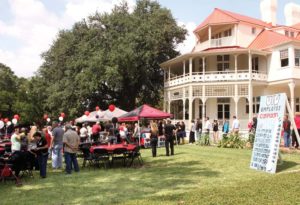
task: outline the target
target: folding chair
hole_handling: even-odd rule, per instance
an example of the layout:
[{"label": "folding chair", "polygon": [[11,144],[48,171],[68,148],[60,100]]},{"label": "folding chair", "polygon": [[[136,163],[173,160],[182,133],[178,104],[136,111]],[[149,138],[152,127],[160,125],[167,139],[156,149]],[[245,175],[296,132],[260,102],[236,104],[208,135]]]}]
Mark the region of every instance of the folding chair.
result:
[{"label": "folding chair", "polygon": [[134,160],[137,159],[140,165],[142,166],[143,164],[143,160],[141,156],[140,149],[139,145],[138,147],[137,145],[134,150],[132,152],[128,153],[127,159],[130,160],[129,167],[133,165]]},{"label": "folding chair", "polygon": [[15,180],[16,185],[18,186],[22,185],[21,181],[20,181],[19,177],[16,176],[13,171],[13,165],[8,159],[0,158],[0,182],[5,182],[7,180]]},{"label": "folding chair", "polygon": [[93,158],[95,165],[99,165],[97,166],[100,167],[101,163],[102,162],[104,166],[104,168],[107,168],[106,164],[109,163],[109,154],[107,150],[105,149],[94,149]]},{"label": "folding chair", "polygon": [[113,151],[112,156],[111,166],[113,166],[114,161],[117,160],[122,160],[123,162],[123,166],[126,166],[126,157],[128,153],[127,154],[127,149],[125,148],[117,148]]}]

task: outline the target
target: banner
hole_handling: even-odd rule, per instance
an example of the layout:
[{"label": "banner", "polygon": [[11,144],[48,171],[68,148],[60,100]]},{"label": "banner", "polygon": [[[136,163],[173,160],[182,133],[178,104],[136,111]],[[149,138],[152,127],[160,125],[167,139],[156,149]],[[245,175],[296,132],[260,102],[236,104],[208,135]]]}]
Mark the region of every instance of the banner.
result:
[{"label": "banner", "polygon": [[275,173],[276,169],[279,151],[280,139],[283,121],[284,114],[286,106],[286,96],[285,92],[280,94],[273,95],[267,96],[262,96],[260,99],[260,104],[259,113],[257,117],[258,121],[252,155],[250,166],[250,168],[263,171],[270,173]]}]

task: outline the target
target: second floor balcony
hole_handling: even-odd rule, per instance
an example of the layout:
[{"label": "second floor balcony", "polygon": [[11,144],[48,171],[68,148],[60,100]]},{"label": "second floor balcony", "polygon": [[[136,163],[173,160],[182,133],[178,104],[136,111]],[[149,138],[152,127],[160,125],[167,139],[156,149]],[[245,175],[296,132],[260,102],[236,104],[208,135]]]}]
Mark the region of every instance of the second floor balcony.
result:
[{"label": "second floor balcony", "polygon": [[209,40],[197,44],[195,50],[198,51],[205,50],[209,48],[227,47],[230,46],[236,46],[236,41],[235,37],[231,36],[227,36],[229,37],[225,37],[213,39]]},{"label": "second floor balcony", "polygon": [[164,86],[166,87],[177,86],[182,85],[187,83],[204,82],[224,82],[245,81],[249,81],[250,79],[254,81],[267,81],[268,77],[268,76],[265,72],[253,71],[250,74],[249,70],[238,70],[237,72],[230,70],[227,71],[209,71],[204,73],[202,72],[193,72],[192,75],[188,74],[175,76],[171,77],[170,80],[166,80]]}]

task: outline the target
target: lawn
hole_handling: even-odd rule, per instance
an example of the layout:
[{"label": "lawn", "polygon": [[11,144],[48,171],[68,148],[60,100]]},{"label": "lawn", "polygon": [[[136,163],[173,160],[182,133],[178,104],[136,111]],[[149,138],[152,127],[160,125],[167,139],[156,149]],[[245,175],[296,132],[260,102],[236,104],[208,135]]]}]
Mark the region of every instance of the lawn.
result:
[{"label": "lawn", "polygon": [[0,204],[126,204],[249,204],[298,204],[300,200],[299,190],[300,166],[300,154],[283,154],[284,163],[278,167],[278,173],[274,175],[259,172],[249,169],[251,151],[239,149],[222,149],[214,147],[202,147],[194,145],[182,145],[175,148],[175,156],[166,157],[164,148],[158,149],[158,157],[151,158],[151,150],[142,150],[142,155],[145,163],[143,167],[131,168],[94,169],[84,168],[81,172],[66,176],[60,171],[53,171],[48,168],[48,177],[41,180],[36,172],[34,178],[26,178],[22,187],[17,187],[11,182],[0,184]]}]

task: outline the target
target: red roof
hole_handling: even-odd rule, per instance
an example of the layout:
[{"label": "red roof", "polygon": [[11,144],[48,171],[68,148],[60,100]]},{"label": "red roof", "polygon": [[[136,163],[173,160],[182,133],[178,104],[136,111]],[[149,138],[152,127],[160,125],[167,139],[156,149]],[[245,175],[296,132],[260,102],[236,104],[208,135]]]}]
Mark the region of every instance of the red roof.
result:
[{"label": "red roof", "polygon": [[150,106],[145,104],[119,117],[118,120],[120,122],[133,121],[137,121],[143,118],[152,119],[162,119],[169,118],[173,115],[170,114],[154,108]]},{"label": "red roof", "polygon": [[254,24],[265,27],[270,28],[272,28],[272,25],[268,24],[267,23],[257,19],[239,14],[232,12],[223,10],[216,8],[215,8],[213,12],[193,31],[195,32],[204,27],[210,24],[220,24],[225,23],[244,22]]},{"label": "red roof", "polygon": [[265,49],[270,47],[273,46],[287,42],[292,41],[292,38],[290,38],[284,35],[280,34],[279,33],[267,30],[265,30],[261,32],[254,41],[250,44],[248,48],[253,49]]},{"label": "red roof", "polygon": [[299,23],[297,24],[296,24],[290,27],[294,28],[299,29],[300,29],[300,23]]}]

